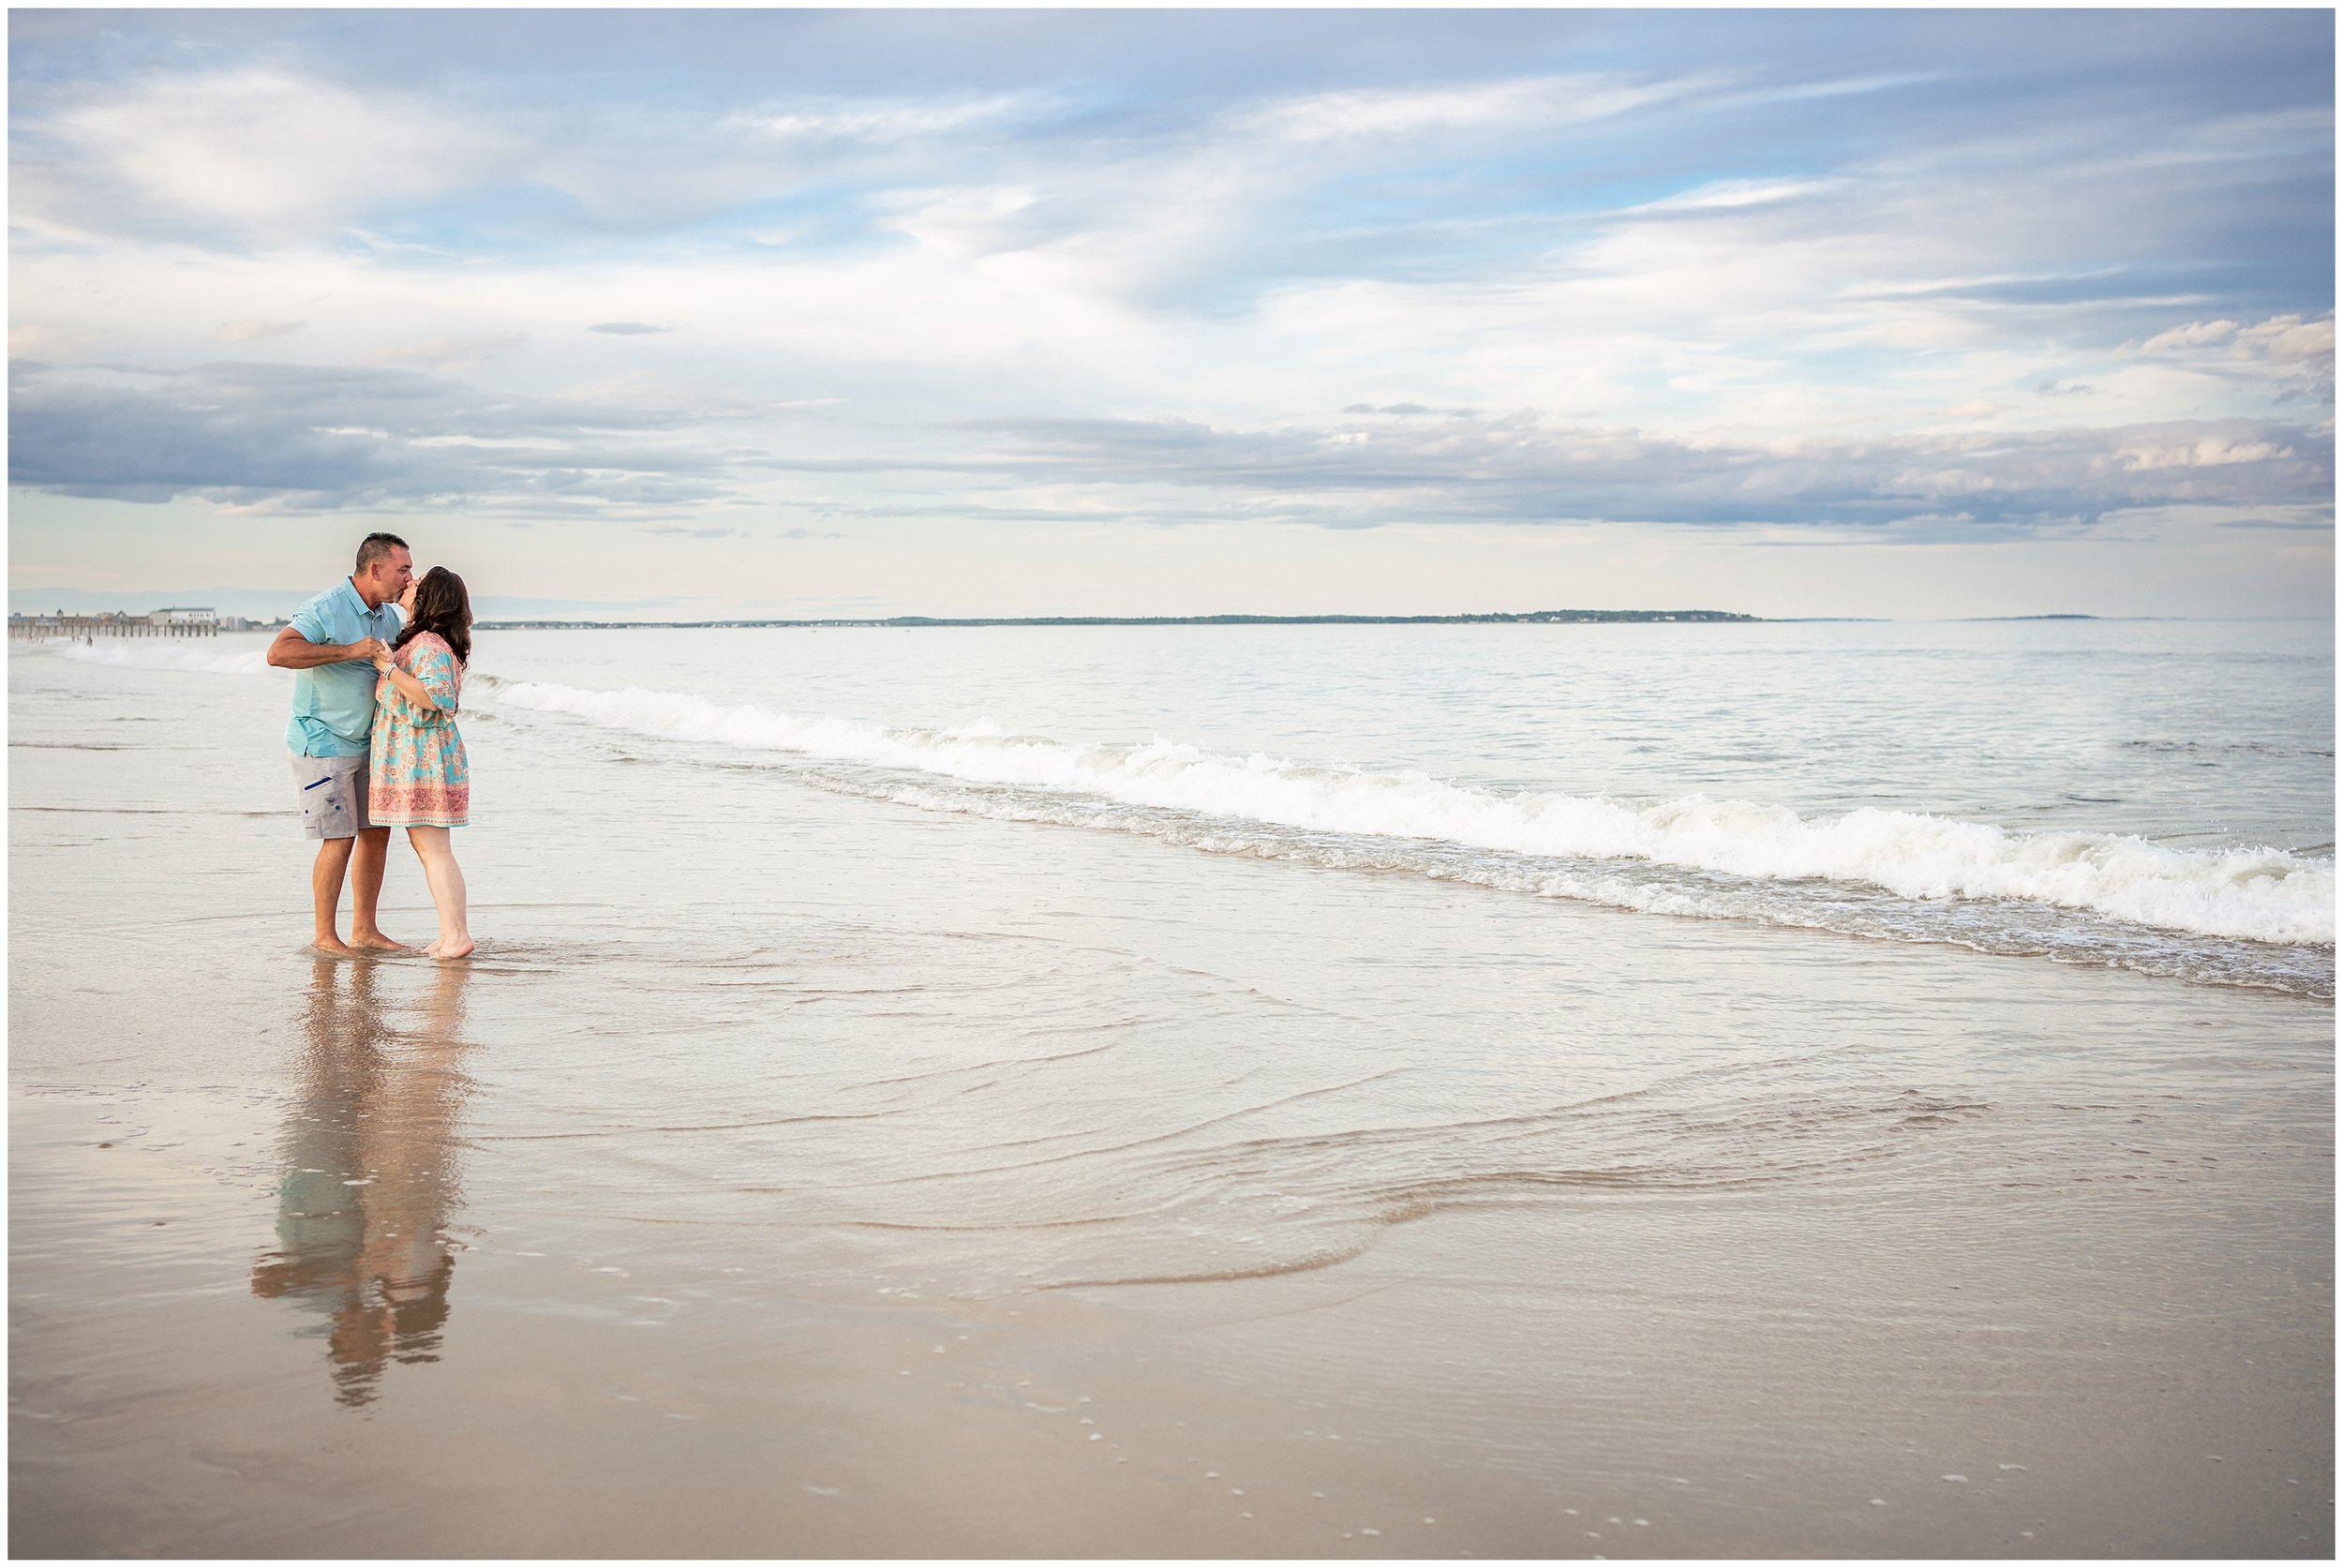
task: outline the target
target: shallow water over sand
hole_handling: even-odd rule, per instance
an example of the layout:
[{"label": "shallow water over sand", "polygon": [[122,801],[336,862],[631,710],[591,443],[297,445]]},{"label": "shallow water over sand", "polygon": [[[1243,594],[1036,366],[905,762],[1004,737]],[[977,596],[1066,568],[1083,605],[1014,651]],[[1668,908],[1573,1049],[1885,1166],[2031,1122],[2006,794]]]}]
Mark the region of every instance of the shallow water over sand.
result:
[{"label": "shallow water over sand", "polygon": [[[1667,918],[1420,875],[1193,850],[1152,837],[944,811],[789,781],[749,760],[485,700],[469,727],[482,825],[461,837],[482,948],[471,965],[317,962],[300,948],[306,849],[278,796],[282,688],[270,678],[80,665],[36,652],[11,659],[12,1511],[19,1552],[1512,1555],[2328,1555],[2332,1547],[2332,1010],[2320,999],[1739,921]],[[412,859],[393,859],[393,933],[428,933]]]}]

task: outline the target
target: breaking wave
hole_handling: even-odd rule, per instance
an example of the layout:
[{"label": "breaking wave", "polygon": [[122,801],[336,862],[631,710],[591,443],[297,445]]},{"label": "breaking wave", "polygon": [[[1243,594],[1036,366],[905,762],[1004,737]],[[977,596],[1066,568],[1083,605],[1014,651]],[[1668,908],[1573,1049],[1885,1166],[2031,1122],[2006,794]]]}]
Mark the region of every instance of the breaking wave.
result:
[{"label": "breaking wave", "polygon": [[[1173,740],[1118,746],[1005,734],[986,724],[942,731],[900,729],[714,703],[693,694],[640,690],[604,691],[482,678],[496,705],[574,717],[638,734],[908,773],[1051,798],[1179,814],[1189,824],[1261,825],[1360,841],[1464,848],[1573,865],[1667,867],[1756,884],[1826,883],[1921,902],[1971,901],[2078,911],[2132,927],[2266,944],[2331,946],[2336,933],[2335,862],[2267,847],[2170,849],[2131,834],[2022,831],[1923,814],[1867,808],[1838,816],[1802,816],[1783,808],[1698,795],[1649,803],[1561,793],[1505,792],[1444,781],[1425,774],[1216,754]],[[1576,877],[1583,897],[1694,914],[1679,896],[1651,889],[1600,890],[1600,877]]]}]

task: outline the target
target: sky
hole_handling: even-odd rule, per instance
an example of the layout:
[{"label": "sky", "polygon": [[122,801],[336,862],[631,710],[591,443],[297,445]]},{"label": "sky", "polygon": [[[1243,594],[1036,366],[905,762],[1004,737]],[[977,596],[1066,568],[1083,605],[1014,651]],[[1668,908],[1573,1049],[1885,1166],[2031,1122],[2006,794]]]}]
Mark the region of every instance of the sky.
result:
[{"label": "sky", "polygon": [[1768,616],[2332,615],[2334,600],[2335,18],[2330,11],[176,11],[9,12],[9,595],[13,610],[193,604],[280,615],[344,573],[360,536],[385,528],[464,575],[484,613],[652,619],[920,615],[1441,613],[1555,608],[1717,608]]}]

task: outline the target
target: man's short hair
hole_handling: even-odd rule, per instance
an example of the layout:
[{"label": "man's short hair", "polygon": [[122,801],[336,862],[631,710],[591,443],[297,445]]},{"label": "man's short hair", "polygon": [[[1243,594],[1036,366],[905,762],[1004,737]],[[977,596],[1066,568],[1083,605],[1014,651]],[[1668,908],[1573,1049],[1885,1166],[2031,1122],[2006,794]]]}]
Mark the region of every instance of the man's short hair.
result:
[{"label": "man's short hair", "polygon": [[355,572],[363,575],[374,562],[387,558],[393,548],[408,549],[407,542],[398,536],[386,532],[373,532],[365,537],[358,548],[355,560]]}]

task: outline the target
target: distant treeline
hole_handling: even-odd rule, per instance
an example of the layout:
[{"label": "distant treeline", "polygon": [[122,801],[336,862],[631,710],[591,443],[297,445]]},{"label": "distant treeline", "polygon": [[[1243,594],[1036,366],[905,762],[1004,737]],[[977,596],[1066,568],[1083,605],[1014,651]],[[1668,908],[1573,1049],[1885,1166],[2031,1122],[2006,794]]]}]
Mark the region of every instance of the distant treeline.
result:
[{"label": "distant treeline", "polygon": [[1108,617],[939,618],[908,616],[879,619],[777,620],[725,620],[679,621],[512,619],[479,621],[479,629],[618,629],[976,627],[1434,624],[1669,622],[1754,622],[1761,617],[1713,610],[1552,610],[1532,612],[1410,616],[1331,615],[1298,616],[1225,615],[1185,617]]}]

